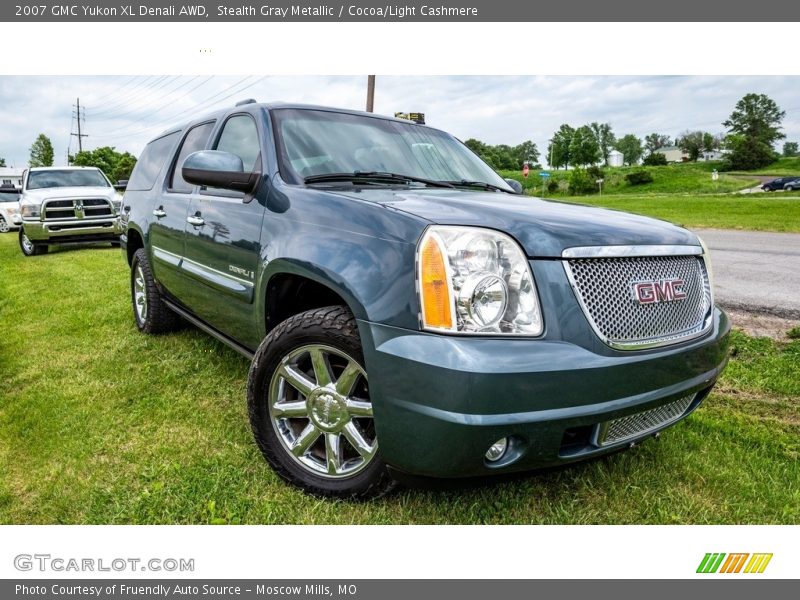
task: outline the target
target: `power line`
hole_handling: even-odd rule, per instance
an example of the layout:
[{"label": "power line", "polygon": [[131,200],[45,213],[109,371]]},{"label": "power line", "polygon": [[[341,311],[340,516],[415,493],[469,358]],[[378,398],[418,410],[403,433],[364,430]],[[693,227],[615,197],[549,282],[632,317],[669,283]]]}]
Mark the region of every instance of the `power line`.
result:
[{"label": "power line", "polygon": [[[149,105],[140,105],[135,108],[129,110],[125,112],[117,113],[110,116],[101,117],[97,120],[102,121],[106,121],[118,119],[131,114],[135,113],[148,106]],[[191,78],[169,91],[170,94],[174,93],[183,88],[200,77],[201,76],[196,76]],[[149,113],[145,113],[144,117],[159,111],[170,105],[174,101],[171,99],[165,103],[159,104],[157,108],[153,110]]]},{"label": "power line", "polygon": [[[264,80],[268,76],[263,76],[234,91],[220,98],[217,97],[239,85],[248,79],[253,76],[248,76],[234,84],[206,98],[193,107],[193,111],[200,111],[214,106],[233,96],[241,93]],[[135,130],[124,130],[115,132],[111,134],[105,134],[94,137],[98,138],[104,138],[124,136],[128,137],[149,131],[175,121],[181,113],[180,112],[160,120],[148,126]]]},{"label": "power line", "polygon": [[126,88],[136,79],[142,76],[134,75],[126,81],[119,86],[115,87],[112,91],[98,98],[93,100],[93,102],[98,103],[121,93]]},{"label": "power line", "polygon": [[[142,82],[140,86],[127,95],[124,100],[105,106],[101,106],[96,112],[92,111],[92,116],[96,116],[124,108],[128,106],[132,100],[140,97],[146,94],[169,78],[169,76],[165,75],[163,76],[153,76]],[[153,80],[148,82],[150,78],[154,78]]]}]

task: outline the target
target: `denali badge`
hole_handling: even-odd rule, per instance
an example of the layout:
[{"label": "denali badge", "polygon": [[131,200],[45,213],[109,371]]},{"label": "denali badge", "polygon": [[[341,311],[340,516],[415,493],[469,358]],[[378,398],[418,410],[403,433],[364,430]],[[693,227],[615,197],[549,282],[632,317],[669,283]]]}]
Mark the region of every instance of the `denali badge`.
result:
[{"label": "denali badge", "polygon": [[676,278],[657,281],[637,282],[632,284],[632,288],[635,300],[641,304],[650,304],[683,300],[688,296],[683,288],[684,280]]}]

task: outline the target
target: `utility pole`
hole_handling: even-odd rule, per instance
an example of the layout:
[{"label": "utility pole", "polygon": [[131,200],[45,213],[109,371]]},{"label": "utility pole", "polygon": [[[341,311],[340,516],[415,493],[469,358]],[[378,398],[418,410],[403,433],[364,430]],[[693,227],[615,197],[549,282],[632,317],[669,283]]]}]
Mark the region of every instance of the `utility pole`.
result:
[{"label": "utility pole", "polygon": [[373,112],[374,104],[375,79],[375,75],[368,75],[367,95],[366,108],[366,112]]},{"label": "utility pole", "polygon": [[81,110],[79,98],[77,98],[76,105],[77,131],[77,133],[72,133],[69,135],[77,137],[78,141],[79,152],[82,152],[82,137],[88,137],[88,134],[81,133]]}]

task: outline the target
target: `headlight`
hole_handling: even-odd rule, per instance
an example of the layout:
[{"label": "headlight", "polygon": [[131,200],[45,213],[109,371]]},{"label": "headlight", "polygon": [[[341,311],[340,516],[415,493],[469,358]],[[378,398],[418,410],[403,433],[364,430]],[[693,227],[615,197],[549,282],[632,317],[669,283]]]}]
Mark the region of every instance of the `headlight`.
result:
[{"label": "headlight", "polygon": [[120,212],[122,204],[122,199],[118,197],[116,197],[112,199],[112,203],[115,211],[118,213]]},{"label": "headlight", "polygon": [[424,233],[417,250],[417,271],[423,329],[468,334],[504,334],[538,336],[543,332],[543,322],[536,289],[526,257],[516,242],[506,235],[492,230],[473,227],[432,226]]},{"label": "headlight", "polygon": [[41,206],[40,205],[22,204],[21,207],[21,213],[23,218],[39,218]]}]

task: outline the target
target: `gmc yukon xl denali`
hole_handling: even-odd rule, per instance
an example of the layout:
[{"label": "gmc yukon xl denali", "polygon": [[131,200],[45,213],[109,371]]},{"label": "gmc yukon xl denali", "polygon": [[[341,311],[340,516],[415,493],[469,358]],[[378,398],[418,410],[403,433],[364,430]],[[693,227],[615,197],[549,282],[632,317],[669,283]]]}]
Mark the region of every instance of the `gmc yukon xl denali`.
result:
[{"label": "gmc yukon xl denali", "polygon": [[251,427],[264,457],[282,477],[317,495],[365,498],[382,494],[403,477],[467,477],[567,464],[629,447],[686,417],[704,400],[726,364],[729,321],[714,305],[708,252],[696,234],[664,222],[620,212],[525,197],[455,138],[436,129],[393,118],[330,108],[245,101],[233,108],[205,116],[169,130],[147,145],[128,183],[122,214],[124,254],[130,266],[133,312],[139,330],[152,335],[172,330],[183,317],[252,360],[247,391]]}]

